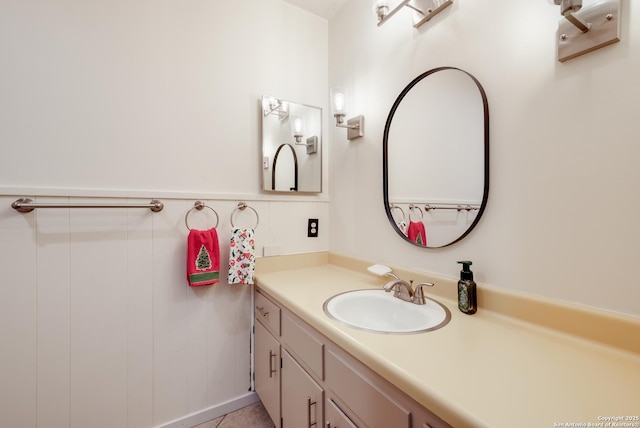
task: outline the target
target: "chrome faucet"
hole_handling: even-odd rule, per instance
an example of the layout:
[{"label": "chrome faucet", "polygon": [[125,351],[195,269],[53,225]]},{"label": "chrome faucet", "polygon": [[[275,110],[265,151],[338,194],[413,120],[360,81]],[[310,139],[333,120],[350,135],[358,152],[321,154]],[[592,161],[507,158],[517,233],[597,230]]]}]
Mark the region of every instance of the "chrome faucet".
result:
[{"label": "chrome faucet", "polygon": [[406,282],[393,273],[389,267],[381,265],[375,265],[368,268],[369,271],[380,276],[389,276],[394,279],[384,285],[383,289],[387,292],[394,291],[394,297],[400,298],[402,300],[419,305],[424,305],[426,300],[423,288],[426,287],[433,287],[435,284],[428,282],[419,283],[414,290],[413,285],[413,280]]},{"label": "chrome faucet", "polygon": [[383,287],[386,292],[390,292],[394,289],[394,296],[408,302],[413,302],[414,292],[411,284],[403,280],[398,278],[393,280],[389,282]]},{"label": "chrome faucet", "polygon": [[394,289],[394,296],[403,300],[409,302],[419,305],[425,305],[426,300],[423,288],[426,287],[433,287],[435,284],[428,282],[420,283],[414,289],[412,286],[413,281],[407,282],[400,279],[396,279],[385,284],[384,289],[385,291],[390,292]]}]

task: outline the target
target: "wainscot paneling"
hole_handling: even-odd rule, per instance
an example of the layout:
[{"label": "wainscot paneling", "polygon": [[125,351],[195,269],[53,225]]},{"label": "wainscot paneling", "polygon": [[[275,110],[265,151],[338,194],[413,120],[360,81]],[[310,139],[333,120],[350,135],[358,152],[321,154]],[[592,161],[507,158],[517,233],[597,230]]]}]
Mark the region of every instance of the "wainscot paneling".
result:
[{"label": "wainscot paneling", "polygon": [[[39,209],[23,215],[9,207],[17,195],[0,195],[0,426],[49,428],[179,426],[216,415],[218,411],[250,399],[251,286],[226,284],[230,231],[230,216],[239,202],[225,199],[204,201],[217,211],[221,259],[221,283],[192,289],[186,285],[186,214],[193,206],[195,199],[165,199],[163,211],[155,213],[145,209]],[[256,232],[257,254],[261,256],[263,245],[278,246],[284,254],[327,250],[328,230],[321,228],[320,238],[306,238],[306,219],[312,216],[327,226],[328,202],[255,200],[247,202],[259,212],[260,222]],[[78,203],[147,203],[150,199],[32,196],[37,202]],[[193,229],[211,228],[217,219],[211,210],[193,211],[188,222]],[[255,224],[255,217],[248,209],[234,216],[234,225],[247,228]]]}]

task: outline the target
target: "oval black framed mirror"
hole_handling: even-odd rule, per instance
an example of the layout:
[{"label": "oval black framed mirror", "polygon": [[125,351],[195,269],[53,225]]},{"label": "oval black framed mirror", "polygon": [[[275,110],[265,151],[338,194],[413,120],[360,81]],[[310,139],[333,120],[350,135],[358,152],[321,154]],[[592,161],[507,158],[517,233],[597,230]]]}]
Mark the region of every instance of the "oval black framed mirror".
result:
[{"label": "oval black framed mirror", "polygon": [[439,248],[451,245],[466,237],[478,223],[486,207],[489,188],[489,112],[486,94],[480,82],[471,74],[459,68],[446,66],[432,69],[418,76],[405,87],[393,104],[385,124],[383,140],[383,194],[386,213],[393,228],[407,241],[424,248]]}]

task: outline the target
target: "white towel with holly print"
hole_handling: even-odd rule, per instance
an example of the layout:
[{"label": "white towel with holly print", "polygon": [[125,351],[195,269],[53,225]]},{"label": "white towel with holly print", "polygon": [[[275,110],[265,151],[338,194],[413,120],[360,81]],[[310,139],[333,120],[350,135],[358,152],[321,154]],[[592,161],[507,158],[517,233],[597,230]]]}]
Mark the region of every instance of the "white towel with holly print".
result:
[{"label": "white towel with holly print", "polygon": [[246,229],[234,228],[231,235],[228,280],[228,284],[254,284],[255,258],[255,250],[254,229]]}]

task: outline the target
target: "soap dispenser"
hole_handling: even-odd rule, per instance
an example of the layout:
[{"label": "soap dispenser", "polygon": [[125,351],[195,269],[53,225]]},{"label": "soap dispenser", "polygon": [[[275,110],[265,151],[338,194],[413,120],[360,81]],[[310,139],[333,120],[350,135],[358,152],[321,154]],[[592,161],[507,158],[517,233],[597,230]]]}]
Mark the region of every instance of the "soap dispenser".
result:
[{"label": "soap dispenser", "polygon": [[461,312],[471,315],[475,313],[477,309],[476,284],[473,280],[473,272],[469,269],[473,262],[469,261],[458,261],[457,263],[463,264],[463,268],[460,273],[460,279],[458,282],[458,306]]}]

